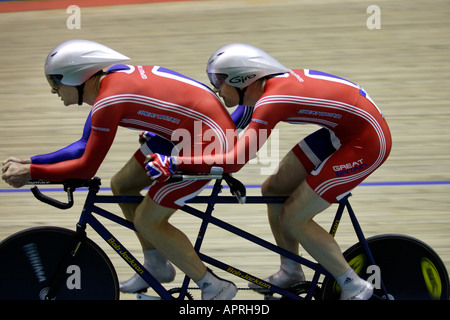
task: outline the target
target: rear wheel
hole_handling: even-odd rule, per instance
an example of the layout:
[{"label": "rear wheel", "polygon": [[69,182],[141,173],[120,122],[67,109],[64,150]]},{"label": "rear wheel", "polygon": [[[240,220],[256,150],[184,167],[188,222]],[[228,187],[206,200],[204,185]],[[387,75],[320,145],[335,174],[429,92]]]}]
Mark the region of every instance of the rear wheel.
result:
[{"label": "rear wheel", "polygon": [[22,231],[10,236],[0,243],[0,300],[24,300],[45,299],[48,292],[57,273],[61,276],[58,286],[54,288],[56,295],[55,299],[62,300],[114,300],[119,298],[118,280],[114,267],[102,249],[91,240],[86,238],[77,248],[76,233],[70,230],[56,227],[39,227]]},{"label": "rear wheel", "polygon": [[[449,300],[449,279],[445,265],[435,251],[422,241],[408,236],[400,235],[381,235],[366,239],[373,256],[376,266],[371,266],[363,247],[360,243],[354,245],[343,253],[350,266],[363,278],[374,284],[375,288],[374,294],[382,298],[386,298],[379,285],[380,275],[388,293],[388,298],[398,300]],[[326,277],[322,287],[322,299],[339,299],[340,293],[340,287],[333,278]]]}]

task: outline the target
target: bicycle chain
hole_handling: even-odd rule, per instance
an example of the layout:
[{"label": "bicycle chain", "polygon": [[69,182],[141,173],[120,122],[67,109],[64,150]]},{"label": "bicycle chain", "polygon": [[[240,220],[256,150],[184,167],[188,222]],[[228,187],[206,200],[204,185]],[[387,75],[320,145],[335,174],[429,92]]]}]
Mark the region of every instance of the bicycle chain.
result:
[{"label": "bicycle chain", "polygon": [[[304,281],[295,284],[290,287],[289,287],[288,291],[294,294],[298,295],[309,292],[310,288],[312,282],[308,281]],[[263,295],[266,296],[272,296],[275,292],[261,288],[262,289],[254,289],[247,287],[238,287],[236,288],[240,291],[248,291],[250,290]],[[193,300],[193,299],[192,295],[187,291],[192,290],[200,290],[200,288],[198,287],[188,287],[186,290],[186,295],[188,299]],[[181,287],[174,287],[169,290],[170,293],[176,293],[181,291]],[[318,290],[321,287],[317,287]]]}]

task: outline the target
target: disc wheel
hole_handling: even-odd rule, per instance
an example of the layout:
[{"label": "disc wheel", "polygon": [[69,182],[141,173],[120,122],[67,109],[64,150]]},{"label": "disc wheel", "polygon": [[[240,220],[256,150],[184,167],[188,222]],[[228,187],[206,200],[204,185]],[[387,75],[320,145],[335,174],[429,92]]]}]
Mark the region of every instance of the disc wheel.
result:
[{"label": "disc wheel", "polygon": [[[372,267],[361,243],[356,244],[348,249],[343,254],[350,265],[360,276],[375,285],[374,295],[384,298],[399,300],[449,300],[449,279],[445,265],[435,251],[422,241],[408,236],[394,234],[377,236],[367,239],[368,244],[376,265]],[[336,281],[328,277],[324,279],[322,290],[322,299],[339,299],[340,289]],[[388,293],[387,297],[381,289],[380,279],[384,284]]]},{"label": "disc wheel", "polygon": [[[119,292],[117,276],[114,268],[106,254],[92,240],[87,239],[76,248],[75,232],[67,229],[55,227],[38,227],[16,233],[0,243],[0,300],[45,300],[58,270],[61,277],[57,288],[53,288],[56,293],[55,299],[60,300],[115,300],[119,298]],[[65,259],[69,252],[69,259]]]}]

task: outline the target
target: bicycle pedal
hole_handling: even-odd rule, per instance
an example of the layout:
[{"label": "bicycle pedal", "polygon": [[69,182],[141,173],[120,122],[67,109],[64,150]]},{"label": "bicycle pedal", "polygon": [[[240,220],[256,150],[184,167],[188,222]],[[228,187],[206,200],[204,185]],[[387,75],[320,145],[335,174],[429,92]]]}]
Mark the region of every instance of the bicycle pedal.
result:
[{"label": "bicycle pedal", "polygon": [[147,295],[142,293],[137,293],[137,300],[161,300],[161,298],[160,297],[152,296]]},{"label": "bicycle pedal", "polygon": [[263,295],[263,299],[266,300],[280,300],[280,298],[279,296],[275,296],[273,291],[271,291],[266,289],[260,288],[262,289],[251,289],[254,291]]},{"label": "bicycle pedal", "polygon": [[289,287],[288,290],[289,291],[294,294],[298,296],[302,295],[306,295],[312,292],[310,291],[313,290],[312,295],[313,299],[319,299],[320,287],[316,285],[313,289],[313,287],[312,282],[308,281],[303,281],[295,284]]},{"label": "bicycle pedal", "polygon": [[310,282],[308,281],[301,281],[296,283],[295,283],[288,288],[288,289],[295,290],[304,289],[302,288],[308,287],[310,286]]},{"label": "bicycle pedal", "polygon": [[260,287],[262,288],[249,288],[253,291],[260,294],[267,295],[273,295],[273,292],[267,289]]},{"label": "bicycle pedal", "polygon": [[264,300],[281,300],[281,297],[277,296],[278,297],[273,296],[273,294],[267,294],[265,295],[264,296]]},{"label": "bicycle pedal", "polygon": [[306,293],[310,290],[311,286],[311,282],[307,281],[302,281],[291,285],[288,289],[289,291],[296,294]]}]

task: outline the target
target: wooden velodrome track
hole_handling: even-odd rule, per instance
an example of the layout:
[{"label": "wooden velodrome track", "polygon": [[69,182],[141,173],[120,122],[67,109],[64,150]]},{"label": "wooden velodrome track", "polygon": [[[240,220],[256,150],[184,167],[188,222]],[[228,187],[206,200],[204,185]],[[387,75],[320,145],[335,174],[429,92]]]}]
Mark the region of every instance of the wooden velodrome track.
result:
[{"label": "wooden velodrome track", "polygon": [[[132,58],[132,64],[153,64],[168,67],[206,83],[205,64],[208,57],[217,47],[230,42],[247,42],[264,48],[288,67],[317,69],[339,75],[364,86],[383,111],[392,130],[393,148],[389,160],[361,186],[354,190],[351,200],[367,236],[385,233],[402,233],[418,238],[433,246],[450,270],[450,136],[449,121],[450,53],[449,22],[450,2],[441,0],[429,1],[422,0],[410,1],[339,1],[335,0],[313,1],[248,0],[244,1],[198,1],[154,3],[96,7],[81,7],[81,29],[69,29],[66,23],[70,15],[64,7],[59,9],[0,13],[0,111],[0,159],[10,156],[23,157],[54,151],[78,139],[89,110],[87,106],[65,108],[56,96],[52,95],[43,74],[43,64],[48,51],[60,42],[73,38],[83,38],[101,42]],[[60,211],[37,201],[27,189],[14,190],[0,181],[0,239],[25,228],[48,225],[55,225],[73,229],[84,199],[85,191],[76,192],[74,209]],[[265,276],[278,270],[278,258],[212,227],[207,233],[205,249],[237,267],[250,270],[256,275]],[[225,205],[216,208],[215,214],[272,242],[264,206]],[[138,146],[137,133],[121,128],[115,142],[97,175],[103,178],[103,187],[109,187],[109,179],[131,156]],[[279,125],[279,148],[272,155],[272,160],[277,161],[299,140],[317,127],[310,126]],[[269,166],[259,162],[246,165],[236,176],[248,185],[260,185],[266,177],[260,170]],[[194,240],[199,220],[178,212],[171,221]],[[141,257],[138,243],[133,234],[107,223],[122,242]],[[347,219],[343,219],[337,239],[343,250],[356,242]],[[370,30],[365,22],[371,17],[365,10],[374,3],[381,9],[381,29]],[[110,255],[121,281],[131,276],[131,270],[117,255]],[[328,229],[336,206],[317,216],[317,221]],[[235,299],[262,299],[257,294],[242,290]],[[110,254],[112,250],[90,232],[89,236]],[[247,287],[246,281],[232,277],[238,286]],[[259,194],[259,188],[248,188],[248,194]],[[179,271],[174,286],[178,286],[183,274]],[[122,295],[120,299],[135,299],[135,295]],[[54,197],[65,197],[61,192],[50,192]],[[232,279],[230,275],[217,271],[219,275]],[[120,214],[119,209],[111,205],[110,209]]]}]

